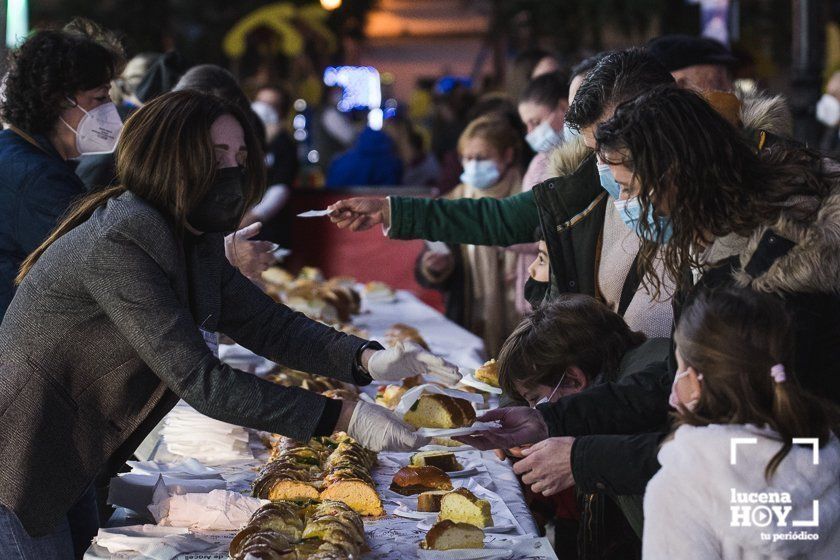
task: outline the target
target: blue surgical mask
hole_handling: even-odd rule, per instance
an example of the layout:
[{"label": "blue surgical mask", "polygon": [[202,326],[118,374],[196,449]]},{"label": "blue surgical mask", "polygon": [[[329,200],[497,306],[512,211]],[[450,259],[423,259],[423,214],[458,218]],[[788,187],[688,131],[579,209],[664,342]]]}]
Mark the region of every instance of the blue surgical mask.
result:
[{"label": "blue surgical mask", "polygon": [[641,237],[650,241],[662,244],[668,243],[673,234],[672,224],[669,218],[664,216],[656,217],[651,206],[649,209],[646,218],[649,230],[642,231],[640,227],[641,218],[641,206],[636,196],[628,200],[618,200],[614,201],[615,206],[618,211],[624,223]]},{"label": "blue surgical mask", "polygon": [[576,137],[580,135],[580,132],[570,127],[569,123],[564,123],[564,127],[563,132],[564,140],[567,142],[573,141]]},{"label": "blue surgical mask", "polygon": [[620,194],[620,186],[616,181],[610,169],[609,165],[598,161],[597,166],[601,186],[607,191],[614,201],[618,201]]},{"label": "blue surgical mask", "polygon": [[547,152],[564,142],[564,137],[552,128],[547,119],[526,135],[525,139],[533,151],[540,153]]},{"label": "blue surgical mask", "polygon": [[499,180],[501,175],[495,162],[486,158],[485,160],[468,160],[463,162],[463,166],[464,170],[460,177],[461,182],[474,188],[482,190],[489,188],[496,184]]}]

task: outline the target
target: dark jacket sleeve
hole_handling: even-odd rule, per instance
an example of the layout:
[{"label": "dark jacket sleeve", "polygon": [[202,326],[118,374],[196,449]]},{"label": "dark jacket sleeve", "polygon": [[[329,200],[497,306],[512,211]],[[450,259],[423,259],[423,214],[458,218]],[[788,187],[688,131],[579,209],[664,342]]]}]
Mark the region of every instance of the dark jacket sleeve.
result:
[{"label": "dark jacket sleeve", "polygon": [[615,495],[643,494],[647,483],[660,468],[657,457],[660,441],[665,437],[665,432],[657,432],[631,435],[590,435],[576,438],[572,448],[572,472],[577,489],[584,493],[608,492]]},{"label": "dark jacket sleeve", "polygon": [[255,353],[294,369],[330,377],[353,384],[368,384],[371,378],[362,378],[356,368],[356,355],[366,340],[342,333],[328,326],[310,319],[304,315],[274,301],[232,266],[224,259],[222,274],[222,311],[218,328],[238,343]]},{"label": "dark jacket sleeve", "polygon": [[636,373],[629,374],[617,382],[599,384],[573,395],[566,396],[553,403],[538,406],[548,426],[550,436],[578,436],[596,434],[631,434],[660,429],[667,420],[669,395],[673,377],[672,371],[667,362],[657,362]]},{"label": "dark jacket sleeve", "polygon": [[17,212],[17,223],[18,241],[21,251],[28,254],[36,249],[48,236],[57,225],[61,218],[75,200],[85,194],[83,185],[70,169],[60,170],[54,165],[45,165],[25,187],[25,193],[21,196]]},{"label": "dark jacket sleeve", "polygon": [[[221,421],[289,436],[299,440],[306,440],[327,428],[320,422],[329,399],[299,388],[286,388],[232,368],[222,363],[209,351],[188,309],[179,299],[172,286],[171,280],[150,253],[126,234],[112,228],[101,235],[90,245],[83,272],[84,282],[90,294],[150,369],[176,394],[201,413]],[[322,360],[340,363],[351,344],[336,350],[341,357],[326,357],[330,352],[315,347],[303,337],[310,336],[324,340],[324,334],[309,328],[304,319],[287,310],[279,311],[272,301],[261,313],[256,308],[260,299],[249,295],[241,298],[244,307],[228,321],[235,328],[245,313],[256,313],[250,327],[260,325],[275,336],[277,327],[268,323],[278,320],[287,331],[282,341],[269,341],[269,333],[255,340],[258,344],[287,354],[292,364],[303,366],[307,355],[316,363]],[[228,275],[226,291],[232,294],[247,290],[241,283]],[[300,330],[309,334],[301,336]]]},{"label": "dark jacket sleeve", "polygon": [[391,226],[388,236],[395,239],[423,239],[443,241],[448,243],[499,246],[506,246],[534,241],[534,231],[540,226],[539,218],[532,191],[501,199],[488,197],[479,199],[437,199],[402,197],[390,197],[391,211]]}]

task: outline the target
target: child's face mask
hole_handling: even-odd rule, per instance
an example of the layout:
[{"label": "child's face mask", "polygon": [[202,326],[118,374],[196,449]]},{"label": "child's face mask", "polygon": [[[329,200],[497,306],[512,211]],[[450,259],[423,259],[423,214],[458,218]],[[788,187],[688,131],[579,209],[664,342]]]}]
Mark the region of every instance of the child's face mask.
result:
[{"label": "child's face mask", "polygon": [[[692,373],[690,369],[686,369],[676,373],[669,398],[669,405],[678,411],[682,407],[690,411],[695,408],[699,400],[700,394],[698,391],[694,391],[689,399],[684,403],[679,395],[680,392],[685,393],[692,390],[688,381],[683,382],[684,387],[680,388],[681,381],[686,378]],[[698,381],[702,380],[702,373],[696,377]]]}]

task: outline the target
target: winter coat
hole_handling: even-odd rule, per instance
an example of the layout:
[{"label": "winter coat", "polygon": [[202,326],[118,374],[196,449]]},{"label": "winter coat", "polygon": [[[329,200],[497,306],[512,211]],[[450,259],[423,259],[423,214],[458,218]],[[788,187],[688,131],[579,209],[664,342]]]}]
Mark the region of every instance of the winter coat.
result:
[{"label": "winter coat", "polygon": [[11,129],[0,132],[0,323],[15,293],[14,280],[24,259],[45,240],[74,201],[86,193],[84,186],[74,172],[75,163],[63,160],[45,136],[36,136],[31,138],[37,145],[32,143]]},{"label": "winter coat", "polygon": [[[664,443],[658,455],[662,467],[647,486],[644,502],[645,527],[643,538],[643,559],[648,560],[762,560],[800,558],[812,560],[834,560],[840,556],[840,445],[835,436],[818,451],[818,464],[814,465],[814,452],[811,446],[794,445],[779,465],[769,483],[764,477],[765,467],[781,446],[778,434],[769,429],[748,425],[712,425],[700,427],[683,425],[677,429],[672,439]],[[734,465],[730,452],[734,438],[754,438],[756,443],[735,445]],[[782,523],[765,508],[775,508],[782,512],[791,507]],[[796,522],[812,521],[816,514],[819,520],[815,527],[796,526]],[[805,533],[819,539],[789,539],[785,537]]]},{"label": "winter coat", "polygon": [[[748,239],[720,238],[711,249],[720,256],[735,252],[704,273],[695,287],[679,306],[689,305],[697,294],[728,284],[745,286],[780,297],[793,317],[796,340],[793,370],[804,388],[835,402],[840,402],[840,377],[836,374],[840,356],[840,202],[840,183],[839,179],[830,194],[821,200],[800,199],[789,207],[776,223],[756,229]],[[674,364],[652,364],[644,374],[628,376],[618,383],[603,385],[540,407],[552,436],[569,435],[578,436],[573,447],[573,466],[576,484],[585,488],[604,489],[615,494],[638,494],[658,468],[656,448],[663,435],[661,429],[667,425],[668,406],[667,401],[673,376]],[[796,219],[791,215],[798,210],[810,212],[816,207],[816,213],[805,219]],[[591,434],[634,434],[630,435],[595,435]]]},{"label": "winter coat", "polygon": [[0,504],[14,511],[29,535],[48,534],[100,472],[125,461],[179,398],[211,418],[302,440],[331,433],[340,414],[340,403],[302,389],[282,387],[222,364],[204,342],[221,331],[252,351],[295,369],[330,375],[345,382],[366,382],[354,359],[366,341],[321,325],[273,301],[226,262],[222,234],[191,235],[180,242],[166,218],[142,199],[126,192],[95,211],[89,219],[59,238],[41,256],[23,280],[0,329]]},{"label": "winter coat", "polygon": [[[423,270],[422,261],[426,251],[418,255],[415,266],[415,277],[419,285],[444,292],[447,317],[484,339],[486,351],[491,356],[497,355],[503,343],[522,318],[515,306],[517,296],[513,282],[516,266],[516,255],[497,247],[468,245],[449,245],[453,258],[453,267],[449,272],[441,275],[427,275],[428,271]],[[522,184],[521,174],[518,169],[511,169],[496,185],[484,190],[475,189],[462,183],[445,197],[454,199],[459,198],[479,199],[486,198],[505,198],[508,194],[519,192]]]},{"label": "winter coat", "polygon": [[403,168],[402,162],[399,158],[393,141],[384,132],[366,128],[361,133],[352,147],[344,153],[336,157],[332,162],[328,171],[326,184],[327,188],[351,186],[392,186],[401,184]]}]

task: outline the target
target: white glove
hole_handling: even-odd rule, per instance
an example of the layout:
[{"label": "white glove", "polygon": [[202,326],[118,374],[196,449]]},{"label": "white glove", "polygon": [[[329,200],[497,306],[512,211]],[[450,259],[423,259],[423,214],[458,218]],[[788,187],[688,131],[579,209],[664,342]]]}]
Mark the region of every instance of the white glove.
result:
[{"label": "white glove", "polygon": [[417,449],[430,442],[430,438],[417,435],[414,428],[402,421],[391,411],[381,406],[363,401],[359,401],[354,408],[346,433],[365,447],[374,451],[390,450],[395,451],[407,451]]},{"label": "white glove", "polygon": [[417,344],[410,342],[399,342],[394,346],[386,350],[380,350],[374,353],[369,360],[367,367],[371,377],[376,380],[387,381],[394,381],[420,374],[434,376],[447,385],[454,385],[460,381],[461,376],[458,372],[458,368],[439,357],[426,351]]}]

